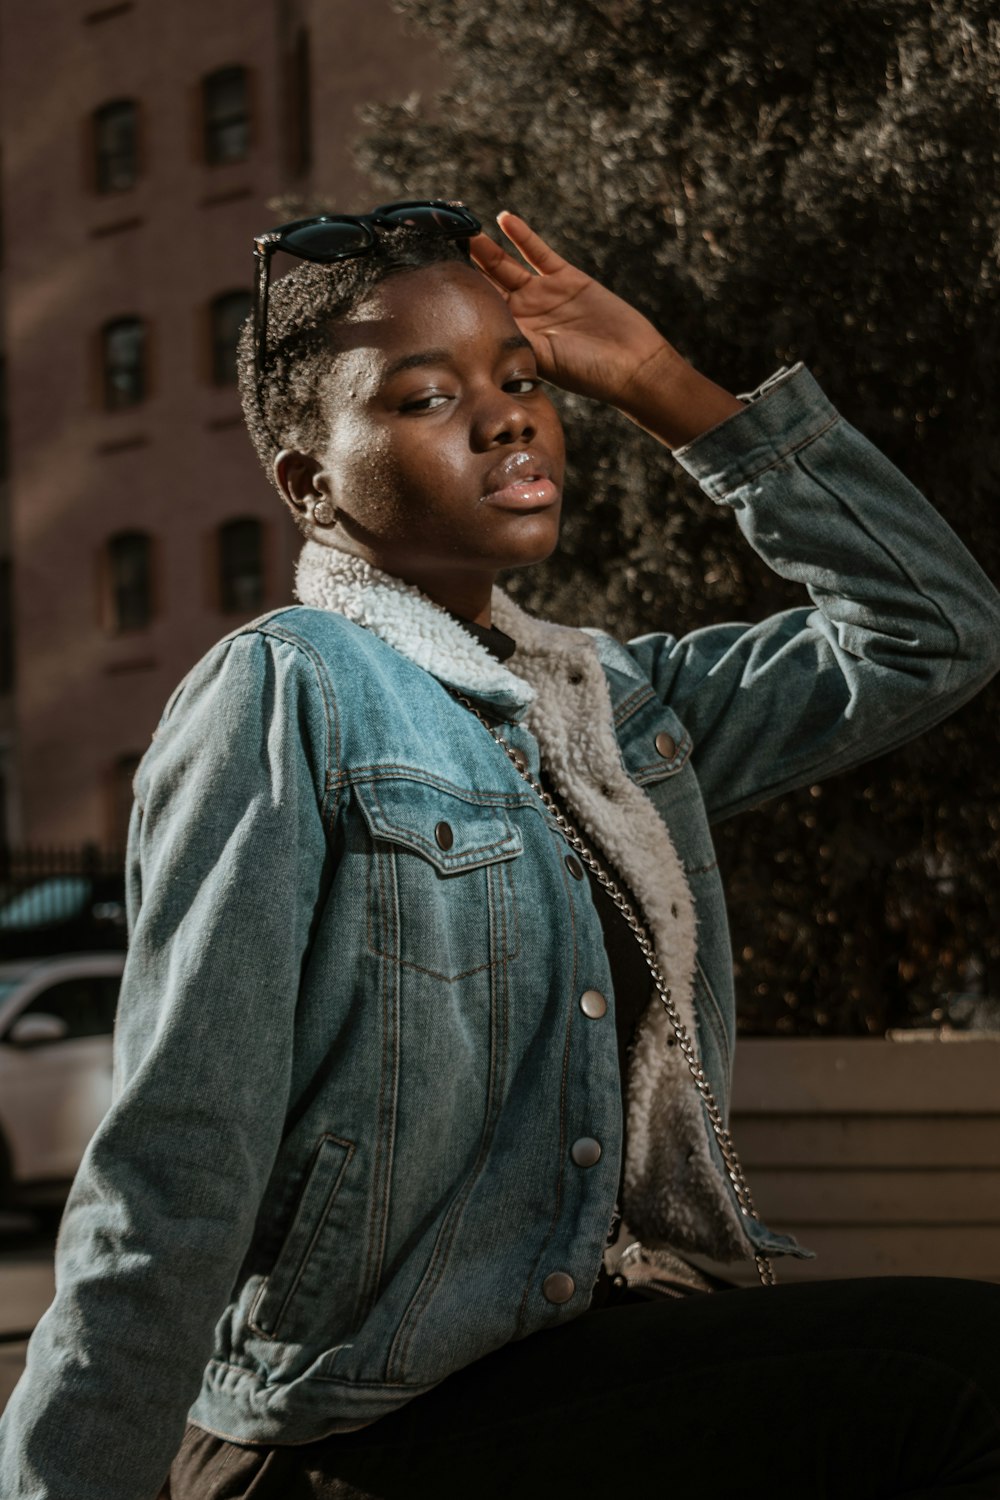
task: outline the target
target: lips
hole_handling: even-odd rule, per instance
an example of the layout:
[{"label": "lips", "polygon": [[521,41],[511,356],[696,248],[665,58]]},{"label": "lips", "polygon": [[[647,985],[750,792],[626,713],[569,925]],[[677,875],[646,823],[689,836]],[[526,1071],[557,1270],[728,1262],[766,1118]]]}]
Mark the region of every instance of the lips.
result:
[{"label": "lips", "polygon": [[551,476],[551,466],[545,458],[529,449],[508,453],[487,472],[481,501],[501,508],[518,509],[532,509],[550,506],[558,497],[559,491]]}]

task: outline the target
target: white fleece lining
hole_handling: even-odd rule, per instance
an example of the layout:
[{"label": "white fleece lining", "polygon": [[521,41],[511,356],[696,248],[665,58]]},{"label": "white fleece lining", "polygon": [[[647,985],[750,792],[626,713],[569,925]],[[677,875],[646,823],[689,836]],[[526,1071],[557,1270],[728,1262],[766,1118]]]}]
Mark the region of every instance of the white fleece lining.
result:
[{"label": "white fleece lining", "polygon": [[522,706],[533,698],[533,692],[490,653],[448,613],[413,586],[338,548],[309,541],[303,546],[296,567],[295,594],[304,605],[336,611],[369,630],[420,667],[471,694],[483,694],[506,701],[505,706]]},{"label": "white fleece lining", "polygon": [[[537,739],[544,768],[599,860],[603,851],[636,898],[684,1025],[698,1042],[692,990],[696,956],[696,918],[690,888],[668,831],[646,794],[627,776],[615,737],[610,693],[594,642],[586,633],[531,617],[498,588],[492,593],[493,622],[517,641],[509,666],[497,662],[453,617],[412,586],[335,547],[306,542],[296,570],[296,594],[304,605],[337,611],[367,629],[441,681],[524,712],[525,725]],[[627,1095],[628,1141],[622,1210],[632,1232],[650,1246],[661,1244],[730,1261],[749,1254],[739,1211],[711,1157],[702,1106],[679,1047],[669,1045],[671,1028],[656,996],[642,1017],[630,1065]]]}]

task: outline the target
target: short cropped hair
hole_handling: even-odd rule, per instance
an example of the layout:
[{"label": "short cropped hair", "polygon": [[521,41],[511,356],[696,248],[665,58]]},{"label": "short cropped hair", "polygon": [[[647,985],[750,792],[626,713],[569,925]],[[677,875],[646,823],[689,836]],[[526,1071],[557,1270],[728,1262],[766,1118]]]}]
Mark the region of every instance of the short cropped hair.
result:
[{"label": "short cropped hair", "polygon": [[246,426],[262,466],[273,484],[273,459],[284,447],[318,457],[329,429],[323,389],[332,354],[336,352],[335,326],[357,307],[374,288],[392,276],[444,262],[469,263],[463,250],[455,241],[405,227],[381,235],[375,253],[323,265],[305,261],[270,284],[267,323],[267,351],[258,389],[256,377],[252,317],[244,324],[239,341],[237,362],[240,394]]}]

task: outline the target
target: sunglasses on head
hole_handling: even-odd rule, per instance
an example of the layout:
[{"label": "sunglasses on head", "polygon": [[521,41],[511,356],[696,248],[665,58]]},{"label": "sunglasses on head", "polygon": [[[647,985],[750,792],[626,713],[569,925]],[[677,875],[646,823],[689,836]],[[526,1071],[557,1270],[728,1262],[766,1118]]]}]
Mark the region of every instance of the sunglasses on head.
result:
[{"label": "sunglasses on head", "polygon": [[481,223],[461,204],[436,200],[416,200],[386,204],[362,215],[319,215],[287,223],[256,237],[254,243],[256,268],[254,306],[254,335],[256,376],[260,381],[267,350],[267,313],[271,258],[278,250],[321,264],[372,254],[378,243],[378,232],[413,227],[424,233],[465,241],[481,231]]}]

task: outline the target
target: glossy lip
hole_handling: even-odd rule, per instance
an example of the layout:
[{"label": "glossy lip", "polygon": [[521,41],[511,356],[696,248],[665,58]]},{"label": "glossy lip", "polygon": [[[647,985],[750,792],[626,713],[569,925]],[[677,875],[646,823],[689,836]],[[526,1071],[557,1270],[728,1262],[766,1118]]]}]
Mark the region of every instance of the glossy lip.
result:
[{"label": "glossy lip", "polygon": [[482,497],[482,503],[498,508],[514,510],[536,510],[550,507],[558,500],[560,492],[557,486],[547,476],[532,480],[513,483],[488,493]]},{"label": "glossy lip", "polygon": [[532,449],[523,449],[506,455],[488,471],[481,502],[505,509],[525,510],[546,508],[557,502],[560,492],[551,475],[551,463]]}]

